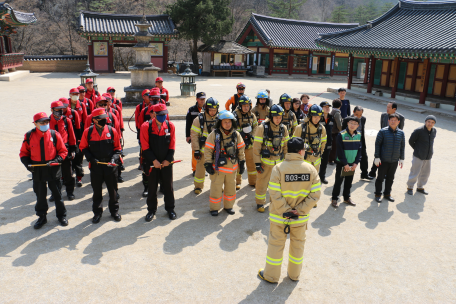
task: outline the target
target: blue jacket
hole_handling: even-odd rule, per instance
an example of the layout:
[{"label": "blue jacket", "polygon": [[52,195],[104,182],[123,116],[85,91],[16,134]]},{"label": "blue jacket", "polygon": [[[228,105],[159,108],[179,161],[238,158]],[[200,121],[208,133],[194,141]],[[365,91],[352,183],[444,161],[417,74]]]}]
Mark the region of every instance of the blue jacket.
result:
[{"label": "blue jacket", "polygon": [[405,141],[405,137],[404,133],[401,129],[397,128],[394,132],[390,126],[383,128],[378,132],[375,144],[375,158],[380,158],[382,162],[387,162],[391,163],[396,162],[400,159],[404,160]]}]

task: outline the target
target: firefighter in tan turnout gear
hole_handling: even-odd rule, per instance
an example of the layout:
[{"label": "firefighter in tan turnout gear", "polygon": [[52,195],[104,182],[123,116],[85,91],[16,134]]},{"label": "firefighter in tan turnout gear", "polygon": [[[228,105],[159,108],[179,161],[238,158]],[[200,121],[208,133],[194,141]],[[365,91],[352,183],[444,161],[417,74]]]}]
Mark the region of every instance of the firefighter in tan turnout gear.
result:
[{"label": "firefighter in tan turnout gear", "polygon": [[197,161],[196,170],[194,176],[194,194],[200,194],[204,186],[205,176],[205,166],[204,168],[205,160],[204,151],[207,138],[212,131],[215,124],[219,107],[219,103],[216,99],[212,97],[206,100],[204,112],[199,113],[197,117],[194,120],[190,131],[192,150],[194,150],[194,156]]},{"label": "firefighter in tan turnout gear", "polygon": [[255,114],[259,124],[260,124],[268,117],[270,108],[269,109],[268,102],[268,93],[265,91],[259,91],[256,97],[257,101],[255,107],[251,111]]},{"label": "firefighter in tan turnout gear", "polygon": [[[237,130],[240,134],[244,141],[245,145],[245,158],[247,170],[248,178],[248,182],[250,186],[255,186],[257,173],[255,165],[253,158],[253,144],[254,136],[258,126],[257,118],[251,111],[252,107],[252,103],[250,98],[246,95],[242,95],[239,100],[238,104],[238,108],[233,113],[235,118],[237,122]],[[240,173],[240,169],[238,169],[238,173],[236,177],[236,190],[240,189],[242,178],[242,174]]]},{"label": "firefighter in tan turnout gear", "polygon": [[265,212],[264,204],[265,204],[267,188],[272,169],[275,165],[282,162],[287,151],[287,146],[286,144],[289,139],[287,128],[281,123],[284,111],[283,108],[278,105],[273,105],[270,110],[269,117],[257,129],[255,134],[253,150],[255,166],[258,173],[256,182],[255,197],[258,212]]},{"label": "firefighter in tan turnout gear", "polygon": [[293,112],[292,109],[292,100],[291,96],[285,93],[280,96],[280,101],[279,99],[280,105],[284,111],[282,122],[286,127],[291,138],[292,134],[293,135],[296,128],[298,124],[296,116]]},{"label": "firefighter in tan turnout gear", "polygon": [[269,216],[270,224],[270,230],[268,240],[268,247],[266,259],[266,267],[259,270],[258,274],[261,279],[271,283],[276,283],[280,280],[281,267],[283,259],[283,252],[288,233],[290,236],[290,240],[288,264],[288,275],[290,279],[295,281],[299,279],[300,273],[302,268],[304,248],[306,237],[307,223],[310,211],[320,198],[321,192],[321,186],[320,179],[316,170],[313,166],[303,161],[305,152],[303,139],[297,137],[287,141],[288,151],[284,161],[273,168],[268,187],[271,199],[270,212]]},{"label": "firefighter in tan turnout gear", "polygon": [[230,214],[235,214],[233,208],[236,197],[235,181],[238,167],[242,175],[245,169],[245,154],[244,156],[245,145],[241,136],[235,129],[236,121],[233,114],[226,110],[224,110],[219,113],[215,128],[208,136],[205,147],[205,165],[206,170],[210,175],[211,182],[210,195],[210,212],[212,216],[217,216],[222,203],[222,194],[223,196],[223,207],[226,212]]}]

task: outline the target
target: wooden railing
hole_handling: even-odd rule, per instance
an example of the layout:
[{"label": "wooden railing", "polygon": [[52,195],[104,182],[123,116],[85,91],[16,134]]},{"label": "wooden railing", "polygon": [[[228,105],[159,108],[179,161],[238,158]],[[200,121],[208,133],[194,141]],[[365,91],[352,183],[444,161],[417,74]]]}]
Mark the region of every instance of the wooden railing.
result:
[{"label": "wooden railing", "polygon": [[8,53],[6,54],[0,54],[0,72],[3,70],[14,68],[22,66],[23,62],[24,54],[22,53]]}]

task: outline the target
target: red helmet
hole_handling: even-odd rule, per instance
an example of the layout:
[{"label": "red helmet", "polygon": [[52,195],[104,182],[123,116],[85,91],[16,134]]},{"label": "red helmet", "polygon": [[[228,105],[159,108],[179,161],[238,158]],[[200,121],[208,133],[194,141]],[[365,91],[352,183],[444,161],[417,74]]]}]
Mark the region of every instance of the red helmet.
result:
[{"label": "red helmet", "polygon": [[236,89],[243,88],[245,89],[246,86],[242,83],[238,83],[236,86]]},{"label": "red helmet", "polygon": [[72,88],[69,92],[70,96],[72,93],[76,93],[79,94],[79,92],[78,88]]}]

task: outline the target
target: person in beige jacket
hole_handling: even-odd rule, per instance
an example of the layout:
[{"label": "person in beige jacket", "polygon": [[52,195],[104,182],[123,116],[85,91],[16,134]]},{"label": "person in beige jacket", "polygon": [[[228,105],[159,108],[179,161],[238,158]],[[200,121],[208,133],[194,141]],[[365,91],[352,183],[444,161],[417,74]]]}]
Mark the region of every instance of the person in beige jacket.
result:
[{"label": "person in beige jacket", "polygon": [[271,283],[276,283],[280,280],[281,267],[283,259],[283,252],[288,233],[290,236],[290,240],[288,266],[288,275],[291,280],[298,281],[302,267],[304,248],[306,238],[307,222],[309,218],[309,212],[320,199],[321,191],[321,186],[320,179],[316,170],[313,166],[302,161],[305,153],[304,142],[299,136],[288,141],[288,152],[284,161],[273,168],[268,187],[271,199],[270,212],[269,216],[270,224],[270,228],[265,268],[259,270],[258,275],[261,279]]},{"label": "person in beige jacket", "polygon": [[219,105],[218,101],[212,97],[206,100],[205,105],[204,112],[198,114],[198,115],[193,122],[190,131],[192,149],[194,152],[194,156],[197,161],[197,164],[194,176],[194,193],[199,195],[204,187],[205,173],[204,162],[205,164],[204,150],[207,137],[211,133],[216,121]]},{"label": "person in beige jacket", "polygon": [[[255,187],[256,181],[257,173],[253,157],[253,145],[254,135],[258,126],[256,115],[251,112],[252,104],[251,100],[247,95],[242,95],[239,100],[238,104],[238,108],[233,112],[235,118],[237,122],[236,126],[238,131],[241,135],[244,141],[245,145],[245,157],[247,169],[248,178],[248,182],[250,186]],[[241,175],[238,168],[238,173],[236,177],[236,190],[239,190],[242,180],[242,173]]]},{"label": "person in beige jacket", "polygon": [[272,169],[275,165],[282,162],[287,151],[287,146],[286,144],[289,139],[287,128],[281,122],[284,111],[282,107],[278,105],[273,105],[271,108],[268,119],[259,126],[255,134],[253,151],[255,166],[258,173],[255,188],[255,197],[258,212],[264,212],[265,210],[264,206],[266,199],[267,188]]},{"label": "person in beige jacket", "polygon": [[229,214],[235,214],[233,208],[236,197],[235,179],[239,167],[241,175],[245,170],[245,157],[244,152],[245,148],[245,144],[240,134],[235,129],[236,121],[233,114],[226,110],[224,110],[219,113],[215,128],[208,136],[205,147],[205,165],[206,171],[210,174],[211,184],[209,202],[210,200],[210,212],[212,216],[217,216],[222,204],[222,194],[223,196],[223,208]]}]

